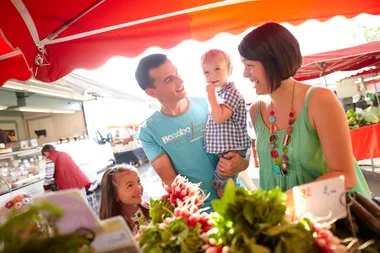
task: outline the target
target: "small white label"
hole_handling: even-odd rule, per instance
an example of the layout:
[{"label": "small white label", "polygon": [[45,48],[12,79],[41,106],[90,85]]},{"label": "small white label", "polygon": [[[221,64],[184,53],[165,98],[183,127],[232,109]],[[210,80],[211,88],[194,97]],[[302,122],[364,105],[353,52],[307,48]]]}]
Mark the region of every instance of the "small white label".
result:
[{"label": "small white label", "polygon": [[322,219],[322,221],[330,221],[334,219],[339,219],[347,216],[345,192],[345,184],[344,175],[339,177],[333,178],[293,187],[294,201],[295,215],[299,217],[306,213],[311,213],[313,217]]},{"label": "small white label", "polygon": [[132,243],[133,238],[131,238],[129,233],[126,231],[120,230],[122,231],[118,231],[102,234],[104,235],[96,236],[94,241],[92,242],[92,246],[95,250],[97,252],[108,252],[109,249],[124,247],[129,245],[132,247],[134,246],[133,241]]}]

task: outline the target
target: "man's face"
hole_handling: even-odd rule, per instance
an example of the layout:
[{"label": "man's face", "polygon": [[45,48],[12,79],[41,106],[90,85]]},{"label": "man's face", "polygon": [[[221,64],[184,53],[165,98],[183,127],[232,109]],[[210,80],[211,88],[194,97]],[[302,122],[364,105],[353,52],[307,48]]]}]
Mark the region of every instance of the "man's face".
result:
[{"label": "man's face", "polygon": [[168,60],[160,66],[149,71],[150,77],[154,80],[154,84],[155,88],[150,88],[146,89],[146,93],[151,96],[158,99],[162,103],[170,103],[177,102],[186,97],[186,93],[183,80],[180,77],[177,72],[177,69],[170,60]]}]

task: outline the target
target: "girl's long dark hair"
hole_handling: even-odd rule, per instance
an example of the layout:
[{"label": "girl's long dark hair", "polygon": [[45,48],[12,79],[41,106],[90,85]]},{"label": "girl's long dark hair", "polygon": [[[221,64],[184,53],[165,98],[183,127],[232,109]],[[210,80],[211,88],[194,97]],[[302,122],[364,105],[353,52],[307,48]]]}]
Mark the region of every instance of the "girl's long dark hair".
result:
[{"label": "girl's long dark hair", "polygon": [[[127,172],[133,171],[138,172],[135,168],[126,164],[119,164],[114,166],[107,169],[104,174],[102,178],[101,185],[101,201],[100,206],[99,217],[101,220],[117,216],[121,216],[124,217],[122,211],[121,206],[116,197],[116,187],[114,179],[116,174],[120,172],[129,171]],[[149,210],[141,205],[139,205],[145,217],[149,219]],[[131,227],[130,221],[127,220],[127,224]]]}]

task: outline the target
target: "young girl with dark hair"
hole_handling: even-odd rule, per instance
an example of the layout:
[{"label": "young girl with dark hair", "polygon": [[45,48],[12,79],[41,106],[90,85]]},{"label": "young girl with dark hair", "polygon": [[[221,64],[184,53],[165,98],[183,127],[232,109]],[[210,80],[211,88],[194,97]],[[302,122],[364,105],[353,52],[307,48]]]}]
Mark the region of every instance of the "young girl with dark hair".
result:
[{"label": "young girl with dark hair", "polygon": [[133,234],[136,235],[140,229],[140,225],[145,225],[149,224],[151,220],[149,214],[150,205],[142,200],[143,191],[143,187],[141,184],[137,170],[133,167],[123,164],[119,164],[107,169],[103,176],[101,184],[101,190],[100,219],[105,219],[116,216],[121,216],[125,219]]}]

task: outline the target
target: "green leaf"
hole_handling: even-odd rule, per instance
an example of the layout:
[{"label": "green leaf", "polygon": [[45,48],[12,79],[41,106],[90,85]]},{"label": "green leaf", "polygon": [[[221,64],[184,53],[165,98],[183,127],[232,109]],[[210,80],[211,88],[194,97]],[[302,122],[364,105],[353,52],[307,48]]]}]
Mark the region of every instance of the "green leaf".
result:
[{"label": "green leaf", "polygon": [[225,213],[226,209],[226,205],[225,205],[223,200],[219,199],[216,199],[211,201],[212,209],[213,207],[214,211],[222,215]]},{"label": "green leaf", "polygon": [[225,188],[223,197],[222,199],[227,203],[229,203],[233,201],[236,194],[236,190],[234,181],[231,179],[229,179],[227,183]]},{"label": "green leaf", "polygon": [[287,224],[280,225],[276,226],[272,226],[263,233],[269,236],[275,236],[285,232],[295,227],[296,225],[297,224],[289,223]]},{"label": "green leaf", "polygon": [[249,224],[253,225],[255,219],[254,218],[255,214],[254,216],[254,211],[256,207],[252,205],[249,202],[245,204],[243,209],[243,213],[245,218],[249,223]]},{"label": "green leaf", "polygon": [[167,199],[164,200],[160,199],[155,200],[151,199],[150,201],[150,205],[151,207],[149,211],[150,216],[152,219],[152,223],[155,224],[162,223],[165,219],[165,218],[173,216],[174,208],[175,207],[171,205],[169,200]]}]

